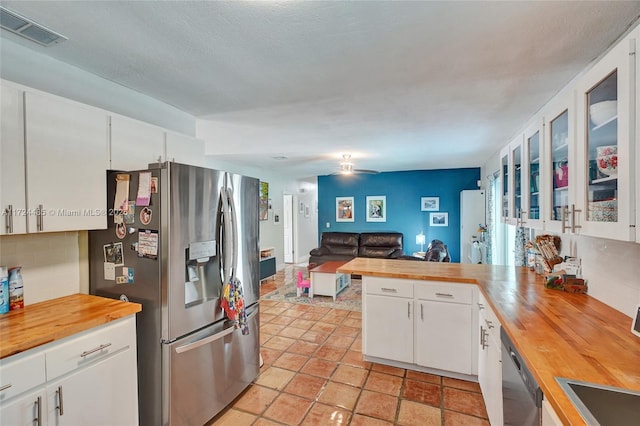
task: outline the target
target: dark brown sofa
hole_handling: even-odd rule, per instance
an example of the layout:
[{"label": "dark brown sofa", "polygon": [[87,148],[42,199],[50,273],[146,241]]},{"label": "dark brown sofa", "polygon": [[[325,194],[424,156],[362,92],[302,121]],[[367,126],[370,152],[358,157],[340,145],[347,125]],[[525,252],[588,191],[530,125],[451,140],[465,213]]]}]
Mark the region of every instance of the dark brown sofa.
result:
[{"label": "dark brown sofa", "polygon": [[395,259],[404,255],[403,248],[403,233],[390,232],[349,233],[344,232],[323,232],[321,238],[320,247],[310,251],[309,267],[313,267],[328,261],[342,260],[347,261],[357,257],[382,258],[388,258]]},{"label": "dark brown sofa", "polygon": [[423,260],[435,262],[451,262],[447,247],[441,240],[432,240],[428,247],[426,254],[424,258],[404,254],[403,249],[402,233],[393,232],[363,233],[331,232],[323,232],[321,238],[321,246],[310,251],[309,269],[328,261],[347,261],[357,257],[379,258],[413,260]]}]

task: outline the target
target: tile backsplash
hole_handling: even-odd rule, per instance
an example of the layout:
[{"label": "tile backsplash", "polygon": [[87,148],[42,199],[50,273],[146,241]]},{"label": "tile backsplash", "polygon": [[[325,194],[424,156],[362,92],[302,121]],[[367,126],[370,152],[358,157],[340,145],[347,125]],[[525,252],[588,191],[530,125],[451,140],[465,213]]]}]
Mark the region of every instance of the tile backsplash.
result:
[{"label": "tile backsplash", "polygon": [[8,267],[21,266],[24,284],[25,305],[80,292],[85,286],[80,284],[85,280],[80,278],[86,272],[86,250],[84,241],[86,233],[78,232],[62,232],[58,233],[31,234],[0,237],[0,264]]}]

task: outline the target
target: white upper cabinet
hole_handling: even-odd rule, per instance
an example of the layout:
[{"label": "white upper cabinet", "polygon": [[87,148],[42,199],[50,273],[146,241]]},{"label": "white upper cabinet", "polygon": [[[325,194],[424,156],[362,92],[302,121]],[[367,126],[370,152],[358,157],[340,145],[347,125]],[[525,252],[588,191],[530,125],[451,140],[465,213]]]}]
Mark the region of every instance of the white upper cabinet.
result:
[{"label": "white upper cabinet", "polygon": [[502,149],[500,156],[501,160],[502,204],[502,209],[501,218],[504,223],[508,223],[514,225],[520,224],[522,219],[523,209],[522,197],[523,191],[523,163],[524,159],[523,150],[522,134],[518,134],[509,145]]},{"label": "white upper cabinet", "polygon": [[510,146],[508,145],[502,149],[500,153],[500,177],[501,187],[500,191],[501,203],[501,221],[505,223],[510,223],[510,218],[511,204],[509,192],[512,187],[512,182],[509,180],[513,178],[510,172]]},{"label": "white upper cabinet", "polygon": [[139,121],[116,115],[111,115],[110,142],[110,151],[111,157],[110,168],[113,170],[134,170],[147,169],[149,164],[164,160],[165,154],[165,134],[164,129]]},{"label": "white upper cabinet", "polygon": [[577,82],[577,163],[576,201],[577,209],[575,231],[581,234],[627,241],[635,241],[635,162],[634,153],[636,117],[635,108],[635,41],[633,34],[620,42]]},{"label": "white upper cabinet", "polygon": [[204,167],[205,165],[205,152],[204,141],[184,135],[171,132],[166,132],[166,160],[186,164]]},{"label": "white upper cabinet", "polygon": [[0,207],[2,214],[2,223],[0,223],[0,235],[21,234],[26,233],[26,197],[24,151],[24,106],[23,101],[24,91],[3,82],[0,86],[1,93],[0,98],[1,103],[0,150]]},{"label": "white upper cabinet", "polygon": [[543,196],[545,192],[542,187],[543,178],[541,180],[543,153],[543,128],[541,116],[536,118],[526,129],[524,133],[523,150],[522,194],[522,207],[523,211],[522,218],[524,226],[536,229],[543,229],[543,207],[545,200]]},{"label": "white upper cabinet", "polygon": [[567,232],[570,228],[569,218],[575,202],[572,188],[574,184],[575,168],[575,134],[574,130],[575,114],[575,92],[571,90],[565,90],[558,95],[545,107],[544,118],[545,123],[543,140],[544,146],[543,150],[544,156],[543,166],[542,187],[546,192],[543,204],[543,217],[545,230],[556,232]]},{"label": "white upper cabinet", "polygon": [[47,232],[106,228],[106,177],[108,138],[108,117],[104,111],[58,97],[36,93],[25,92],[25,101],[27,208],[27,226],[29,232]]}]

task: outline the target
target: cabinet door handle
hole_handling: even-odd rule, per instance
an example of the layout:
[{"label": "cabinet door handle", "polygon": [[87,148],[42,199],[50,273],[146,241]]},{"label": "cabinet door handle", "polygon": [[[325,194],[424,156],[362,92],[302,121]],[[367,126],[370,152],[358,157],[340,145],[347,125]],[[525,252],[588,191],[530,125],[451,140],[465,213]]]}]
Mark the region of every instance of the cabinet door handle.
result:
[{"label": "cabinet door handle", "polygon": [[424,313],[423,304],[420,304],[421,314],[421,320],[424,320]]},{"label": "cabinet door handle", "polygon": [[568,219],[568,206],[564,205],[566,206],[562,206],[561,211],[561,220],[562,224],[561,233],[565,233],[565,232],[568,227],[566,223]]},{"label": "cabinet door handle", "polygon": [[0,387],[0,392],[1,392],[10,388],[11,386],[12,388],[12,384],[10,383],[5,385],[4,385]]},{"label": "cabinet door handle", "polygon": [[438,297],[443,297],[452,298],[453,296],[452,294],[444,293],[440,293],[438,292],[434,294]]},{"label": "cabinet door handle", "polygon": [[407,302],[408,304],[408,318],[410,318],[410,310],[411,302]]},{"label": "cabinet door handle", "polygon": [[486,324],[488,329],[490,329],[494,328],[493,322],[486,319],[485,318],[485,322]]},{"label": "cabinet door handle", "polygon": [[575,204],[571,204],[571,229],[572,233],[575,233],[575,230],[580,228],[583,226],[579,225],[576,225],[576,218],[575,220],[576,213],[579,213],[583,211],[580,209],[575,209]]},{"label": "cabinet door handle", "polygon": [[397,293],[397,289],[389,288],[381,288],[381,291],[384,292],[393,293]]},{"label": "cabinet door handle", "polygon": [[112,345],[110,344],[112,343],[105,343],[107,344],[103,344],[93,349],[86,351],[82,352],[80,355],[80,357],[85,357],[91,354],[102,350]]},{"label": "cabinet door handle", "polygon": [[37,228],[37,231],[43,231],[43,206],[41,203],[39,206],[38,204],[38,209],[36,218],[37,220],[36,224]]},{"label": "cabinet door handle", "polygon": [[36,418],[32,421],[35,422],[37,426],[41,426],[42,424],[42,397],[38,396],[36,401],[34,402],[36,410]]},{"label": "cabinet door handle", "polygon": [[481,345],[483,350],[487,348],[488,347],[487,336],[488,338],[488,333],[486,329],[484,329],[481,325]]},{"label": "cabinet door handle", "polygon": [[59,414],[60,416],[64,415],[63,398],[62,386],[60,385],[57,390],[56,393],[58,396],[58,406],[55,408],[59,410]]},{"label": "cabinet door handle", "polygon": [[484,309],[484,305],[480,303],[478,303],[478,307],[480,311],[481,310]]},{"label": "cabinet door handle", "polygon": [[7,233],[13,233],[13,208],[11,204],[10,203],[5,210],[6,218],[5,220],[6,230]]}]

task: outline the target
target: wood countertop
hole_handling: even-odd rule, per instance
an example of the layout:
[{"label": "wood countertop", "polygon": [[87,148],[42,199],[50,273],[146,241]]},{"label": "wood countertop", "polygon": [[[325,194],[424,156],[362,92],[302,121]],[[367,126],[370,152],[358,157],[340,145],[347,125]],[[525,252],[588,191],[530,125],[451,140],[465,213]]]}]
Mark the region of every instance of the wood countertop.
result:
[{"label": "wood countertop", "polygon": [[141,304],[83,294],[76,294],[25,306],[24,308],[0,315],[0,359],[58,340],[103,324],[140,312],[142,308]]},{"label": "wood countertop", "polygon": [[586,424],[577,410],[556,381],[555,376],[640,391],[640,339],[630,332],[631,318],[586,294],[574,294],[544,288],[544,278],[526,268],[475,264],[461,264],[361,258],[357,258],[339,268],[337,272],[371,276],[423,280],[431,280],[477,284],[498,317],[503,327],[514,343],[549,402],[565,425],[582,425]]}]

